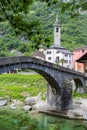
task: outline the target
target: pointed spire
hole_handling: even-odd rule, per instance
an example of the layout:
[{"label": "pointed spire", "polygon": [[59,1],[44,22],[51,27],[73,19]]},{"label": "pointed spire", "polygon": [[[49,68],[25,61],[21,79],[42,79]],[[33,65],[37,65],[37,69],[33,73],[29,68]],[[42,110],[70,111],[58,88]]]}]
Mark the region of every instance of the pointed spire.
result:
[{"label": "pointed spire", "polygon": [[53,26],[57,26],[60,27],[60,25],[58,19],[58,14],[56,17],[55,25]]},{"label": "pointed spire", "polygon": [[58,24],[58,16],[57,14],[55,24]]}]

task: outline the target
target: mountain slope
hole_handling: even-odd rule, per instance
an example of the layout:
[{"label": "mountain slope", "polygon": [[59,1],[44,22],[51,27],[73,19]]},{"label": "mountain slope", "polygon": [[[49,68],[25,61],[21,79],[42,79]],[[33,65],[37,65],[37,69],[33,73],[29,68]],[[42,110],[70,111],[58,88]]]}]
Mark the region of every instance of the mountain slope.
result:
[{"label": "mountain slope", "polygon": [[57,7],[53,6],[47,7],[45,3],[36,2],[31,8],[29,12],[26,16],[26,20],[29,21],[36,20],[39,22],[38,27],[36,27],[33,31],[36,33],[34,35],[30,37],[30,35],[25,32],[21,33],[16,29],[15,32],[13,29],[9,24],[8,22],[4,22],[0,23],[0,56],[7,56],[18,55],[14,53],[12,55],[10,52],[12,49],[17,50],[21,52],[25,55],[30,55],[37,49],[41,46],[46,47],[48,47],[53,44],[53,26],[55,22],[56,16],[58,14],[60,25],[61,23],[61,45],[72,51],[75,48],[82,46],[86,46],[87,44],[87,25],[86,27],[87,21],[87,14],[85,13],[81,14],[76,18],[71,19],[68,11],[66,14],[61,14],[59,9]]}]

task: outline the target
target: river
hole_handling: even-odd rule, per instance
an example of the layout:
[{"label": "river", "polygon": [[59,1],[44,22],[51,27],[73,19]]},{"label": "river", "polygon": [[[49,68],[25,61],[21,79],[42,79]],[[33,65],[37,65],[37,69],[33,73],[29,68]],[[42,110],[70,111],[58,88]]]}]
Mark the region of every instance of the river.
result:
[{"label": "river", "polygon": [[49,116],[49,115],[33,112],[31,115],[29,112],[25,112],[24,110],[10,110],[6,105],[6,107],[0,108],[0,130],[87,130],[87,120],[75,120],[75,119],[73,120],[65,119],[53,116]]},{"label": "river", "polygon": [[79,120],[70,120],[56,117],[50,116],[48,116],[44,114],[39,114],[39,116],[34,117],[38,120],[39,124],[38,130],[87,130],[87,121],[83,120],[85,121]]}]

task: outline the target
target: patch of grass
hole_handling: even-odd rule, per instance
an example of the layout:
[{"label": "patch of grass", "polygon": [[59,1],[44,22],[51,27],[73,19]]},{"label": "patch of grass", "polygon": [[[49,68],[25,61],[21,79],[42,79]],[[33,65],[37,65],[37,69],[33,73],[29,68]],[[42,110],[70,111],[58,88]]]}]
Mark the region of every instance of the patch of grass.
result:
[{"label": "patch of grass", "polygon": [[74,92],[73,95],[74,98],[79,98],[77,97],[82,98],[87,98],[87,94],[85,94],[87,93],[81,94]]},{"label": "patch of grass", "polygon": [[43,96],[43,93],[46,91],[47,87],[46,89],[47,84],[46,80],[41,76],[38,74],[27,75],[19,74],[3,74],[1,75],[0,76],[0,97],[3,97],[8,95],[9,96],[14,99],[19,99],[21,100],[25,98],[22,93],[24,92],[28,93],[32,96],[36,96],[37,94],[41,92]]}]

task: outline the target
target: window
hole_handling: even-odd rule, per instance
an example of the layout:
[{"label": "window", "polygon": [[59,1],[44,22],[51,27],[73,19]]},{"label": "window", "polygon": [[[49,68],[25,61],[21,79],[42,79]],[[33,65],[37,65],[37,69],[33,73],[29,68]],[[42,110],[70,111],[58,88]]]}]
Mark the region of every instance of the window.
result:
[{"label": "window", "polygon": [[69,64],[71,64],[71,60],[69,60]]},{"label": "window", "polygon": [[48,60],[51,60],[51,57],[48,57]]},{"label": "window", "polygon": [[59,57],[56,57],[56,62],[59,62]]},{"label": "window", "polygon": [[59,51],[56,51],[56,53],[59,53]]},{"label": "window", "polygon": [[56,32],[60,31],[59,30],[59,28],[56,28]]},{"label": "window", "polygon": [[47,51],[47,54],[51,54],[51,51]]},{"label": "window", "polygon": [[68,60],[64,60],[64,63],[68,63]]},{"label": "window", "polygon": [[65,54],[65,57],[68,57],[68,54]]}]

